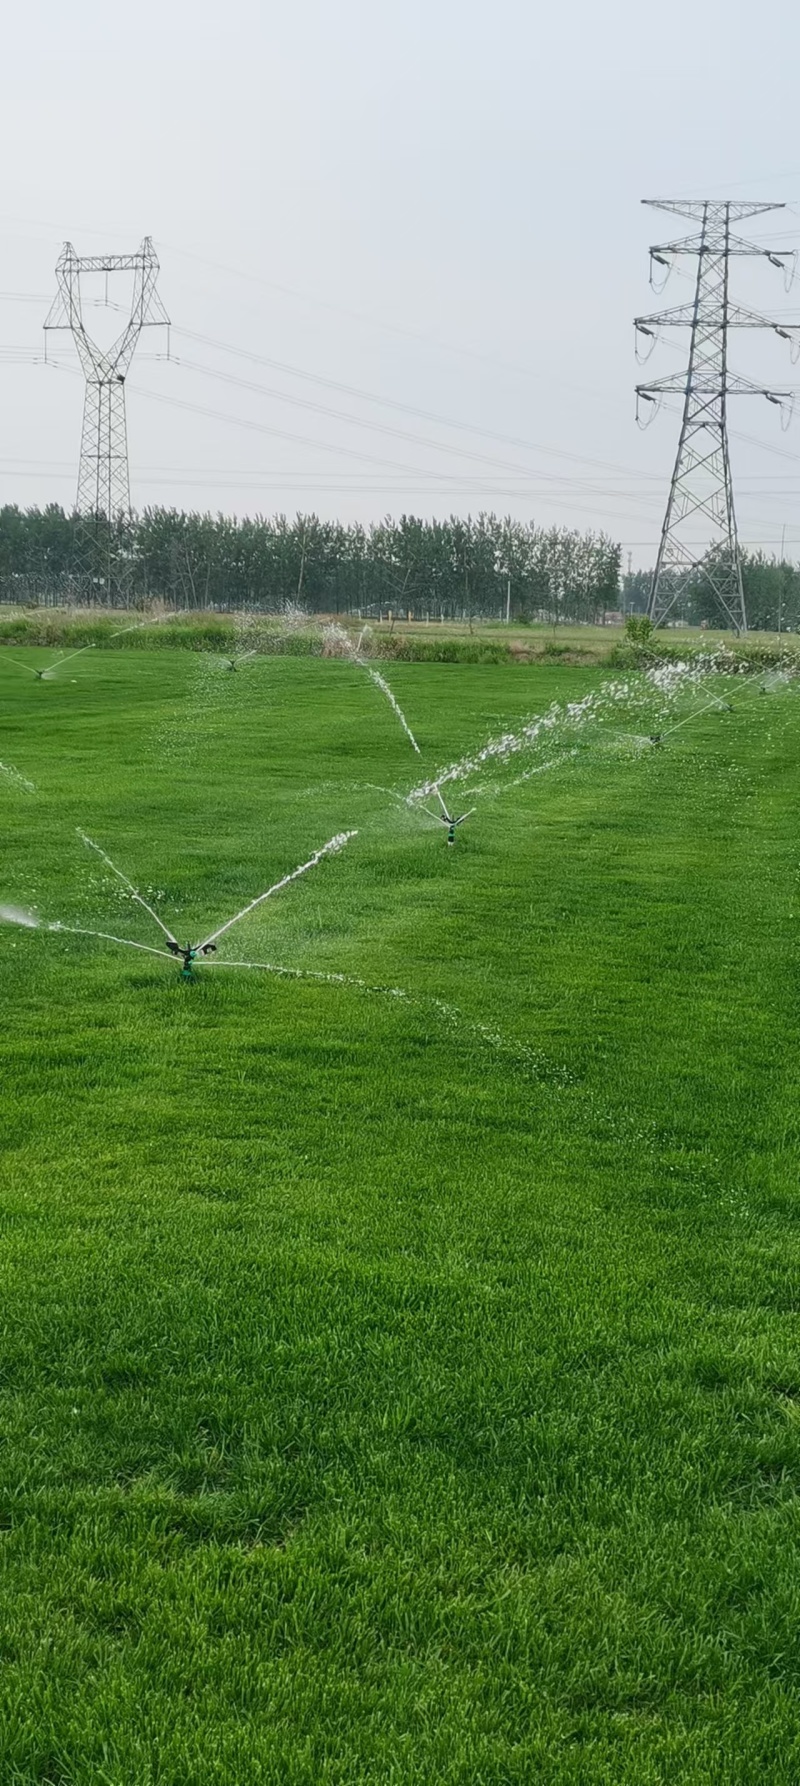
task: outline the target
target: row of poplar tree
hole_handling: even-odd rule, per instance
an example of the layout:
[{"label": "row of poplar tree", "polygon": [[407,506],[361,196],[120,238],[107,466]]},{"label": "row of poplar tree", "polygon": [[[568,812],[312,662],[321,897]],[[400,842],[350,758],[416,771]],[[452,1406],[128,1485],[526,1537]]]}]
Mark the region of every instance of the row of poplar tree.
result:
[{"label": "row of poplar tree", "polygon": [[278,609],[292,602],[311,612],[411,613],[416,617],[502,616],[510,603],[513,616],[595,622],[620,603],[620,548],[607,535],[541,527],[490,514],[433,520],[404,516],[367,526],[324,521],[315,516],[234,518],[156,508],[112,522],[78,517],[53,504],[43,509],[0,508],[0,600],[43,604],[91,600],[125,606],[160,599],[171,608]]},{"label": "row of poplar tree", "polygon": [[[432,521],[407,515],[368,526],[322,521],[317,516],[236,518],[155,508],[109,523],[66,513],[59,505],[27,509],[0,506],[0,600],[45,605],[75,601],[130,606],[159,599],[172,608],[277,610],[293,602],[311,612],[361,613],[365,618],[388,612],[434,617],[504,616],[509,602],[513,617],[595,623],[611,610],[646,612],[652,573],[643,569],[620,578],[620,547],[605,534],[539,527],[489,513]],[[785,560],[746,550],[741,557],[748,625],[755,630],[800,631],[800,568]],[[698,572],[687,586],[671,616],[685,623],[719,625],[719,617],[708,581]]]}]

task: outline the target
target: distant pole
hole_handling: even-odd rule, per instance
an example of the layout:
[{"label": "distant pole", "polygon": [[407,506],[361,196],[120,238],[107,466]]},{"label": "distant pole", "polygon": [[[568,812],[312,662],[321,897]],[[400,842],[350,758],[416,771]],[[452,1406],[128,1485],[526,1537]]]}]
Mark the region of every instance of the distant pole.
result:
[{"label": "distant pole", "polygon": [[506,611],[505,618],[506,624],[510,624],[511,614],[511,578],[509,575],[507,579],[506,604]]},{"label": "distant pole", "polygon": [[[306,555],[306,524],[304,520],[302,535],[301,554],[299,574],[296,599],[299,604],[301,599]],[[360,609],[357,614],[360,620]]]},{"label": "distant pole", "polygon": [[[780,638],[782,628],[782,606],[783,584],[783,578],[782,575],[779,587],[778,610],[778,634]],[[786,523],[782,527],[781,550],[781,570],[785,561],[785,549]]]}]

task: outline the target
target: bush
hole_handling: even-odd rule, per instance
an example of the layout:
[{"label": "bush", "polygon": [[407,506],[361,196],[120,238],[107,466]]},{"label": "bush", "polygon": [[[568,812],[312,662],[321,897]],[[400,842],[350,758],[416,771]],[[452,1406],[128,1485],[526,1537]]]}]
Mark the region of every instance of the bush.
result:
[{"label": "bush", "polygon": [[653,623],[647,615],[635,614],[628,614],[625,624],[625,631],[626,637],[633,645],[645,646],[649,643],[654,630]]}]

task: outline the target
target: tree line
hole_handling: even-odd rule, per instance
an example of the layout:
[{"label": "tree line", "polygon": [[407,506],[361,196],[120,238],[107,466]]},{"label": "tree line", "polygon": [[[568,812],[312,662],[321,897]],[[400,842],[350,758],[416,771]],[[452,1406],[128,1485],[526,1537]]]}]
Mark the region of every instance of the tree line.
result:
[{"label": "tree line", "polygon": [[[800,632],[800,567],[782,558],[762,552],[743,551],[741,555],[742,577],[748,626],[750,630]],[[689,625],[707,624],[714,629],[721,627],[720,616],[708,581],[699,567],[677,600],[669,619]],[[648,570],[629,573],[623,577],[621,602],[626,612],[646,613],[653,573]]]},{"label": "tree line", "polygon": [[113,521],[70,514],[56,504],[41,508],[0,507],[0,599],[26,604],[99,603],[128,607],[159,600],[172,609],[278,610],[294,603],[310,612],[412,615],[449,618],[504,616],[508,606],[515,618],[595,622],[620,604],[620,547],[604,534],[535,526],[492,514],[431,520],[405,515],[366,526],[325,521],[315,516],[234,518],[154,507]]}]

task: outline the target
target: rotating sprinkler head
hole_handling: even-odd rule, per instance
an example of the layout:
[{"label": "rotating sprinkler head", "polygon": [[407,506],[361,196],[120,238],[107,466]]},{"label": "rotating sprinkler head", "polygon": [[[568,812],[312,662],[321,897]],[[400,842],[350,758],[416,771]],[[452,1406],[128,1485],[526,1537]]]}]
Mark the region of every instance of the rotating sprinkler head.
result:
[{"label": "rotating sprinkler head", "polygon": [[181,946],[174,939],[169,942],[170,953],[182,962],[180,977],[185,980],[193,980],[195,976],[193,970],[195,961],[198,956],[205,956],[216,953],[216,945],[211,943]]},{"label": "rotating sprinkler head", "polygon": [[438,818],[447,828],[447,845],[453,845],[455,841],[455,833],[457,828],[474,813],[475,808],[470,809],[463,814],[456,817],[449,813],[442,796],[439,786],[435,785],[435,790],[441,811],[437,813],[431,811],[427,806],[423,808],[431,817]]},{"label": "rotating sprinkler head", "polygon": [[656,734],[650,735],[649,740],[653,747],[659,749],[663,748],[663,736],[660,732]]},{"label": "rotating sprinkler head", "polygon": [[471,810],[457,817],[453,817],[446,813],[439,814],[441,822],[447,827],[447,844],[452,846],[455,842],[455,837],[456,829],[465,822],[475,809],[469,809]]}]

